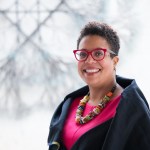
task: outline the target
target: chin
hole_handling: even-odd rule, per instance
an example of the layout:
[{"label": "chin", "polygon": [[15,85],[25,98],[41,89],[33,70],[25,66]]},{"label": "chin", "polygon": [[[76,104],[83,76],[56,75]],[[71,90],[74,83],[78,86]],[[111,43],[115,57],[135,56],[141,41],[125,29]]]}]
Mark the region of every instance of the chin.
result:
[{"label": "chin", "polygon": [[98,82],[85,81],[88,86],[93,87],[98,87],[98,83],[97,85]]}]

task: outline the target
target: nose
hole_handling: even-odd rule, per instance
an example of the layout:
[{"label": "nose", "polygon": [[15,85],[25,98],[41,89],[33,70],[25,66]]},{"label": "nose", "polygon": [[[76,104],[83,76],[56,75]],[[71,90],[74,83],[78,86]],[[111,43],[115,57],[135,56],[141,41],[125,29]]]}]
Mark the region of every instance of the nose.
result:
[{"label": "nose", "polygon": [[95,60],[94,60],[92,56],[90,55],[92,54],[89,54],[85,62],[86,63],[95,63],[97,61]]}]

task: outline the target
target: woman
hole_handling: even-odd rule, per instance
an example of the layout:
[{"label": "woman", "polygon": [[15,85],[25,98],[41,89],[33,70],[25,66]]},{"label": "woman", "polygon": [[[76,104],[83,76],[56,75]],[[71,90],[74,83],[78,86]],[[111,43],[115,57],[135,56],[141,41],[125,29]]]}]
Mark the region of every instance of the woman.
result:
[{"label": "woman", "polygon": [[52,150],[150,150],[150,113],[148,104],[144,96],[134,80],[132,79],[127,79],[116,75],[116,66],[119,60],[118,54],[120,46],[118,34],[107,24],[96,22],[89,22],[82,30],[77,42],[77,50],[73,51],[78,63],[78,71],[80,76],[84,81],[88,85],[66,96],[53,115],[50,126],[50,131],[48,139],[49,149]]}]

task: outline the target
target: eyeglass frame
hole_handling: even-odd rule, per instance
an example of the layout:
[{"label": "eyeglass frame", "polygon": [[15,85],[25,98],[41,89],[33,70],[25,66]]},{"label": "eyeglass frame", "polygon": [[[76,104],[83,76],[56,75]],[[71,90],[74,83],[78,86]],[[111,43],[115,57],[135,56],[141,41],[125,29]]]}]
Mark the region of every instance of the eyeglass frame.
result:
[{"label": "eyeglass frame", "polygon": [[[90,54],[92,58],[97,61],[100,61],[104,59],[106,51],[107,52],[108,52],[115,55],[117,54],[111,50],[103,48],[97,48],[95,49],[94,49],[90,51],[89,51],[85,49],[77,50],[73,50],[74,55],[77,61],[82,62],[82,61],[86,61],[89,56]],[[97,51],[95,50],[102,50],[104,53],[104,54],[103,58],[99,60],[100,59],[97,59],[93,58],[92,53],[93,51]],[[76,56],[76,52],[78,52],[79,51],[83,51],[87,53],[88,54],[86,58],[87,59],[82,60],[78,60]]]}]

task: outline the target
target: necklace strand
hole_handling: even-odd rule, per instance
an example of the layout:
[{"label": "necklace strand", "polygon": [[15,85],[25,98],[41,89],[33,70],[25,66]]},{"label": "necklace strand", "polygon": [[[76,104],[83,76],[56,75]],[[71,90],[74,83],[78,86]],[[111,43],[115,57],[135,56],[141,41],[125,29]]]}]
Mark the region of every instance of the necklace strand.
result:
[{"label": "necklace strand", "polygon": [[110,98],[111,98],[113,94],[116,89],[116,85],[114,85],[110,92],[109,92],[103,97],[98,105],[94,107],[94,109],[87,114],[87,115],[83,117],[82,114],[83,116],[83,112],[85,108],[86,103],[89,101],[90,94],[89,93],[83,97],[84,98],[80,100],[76,113],[75,122],[78,124],[84,124],[88,122],[94,118],[94,117],[98,115],[110,100]]}]

